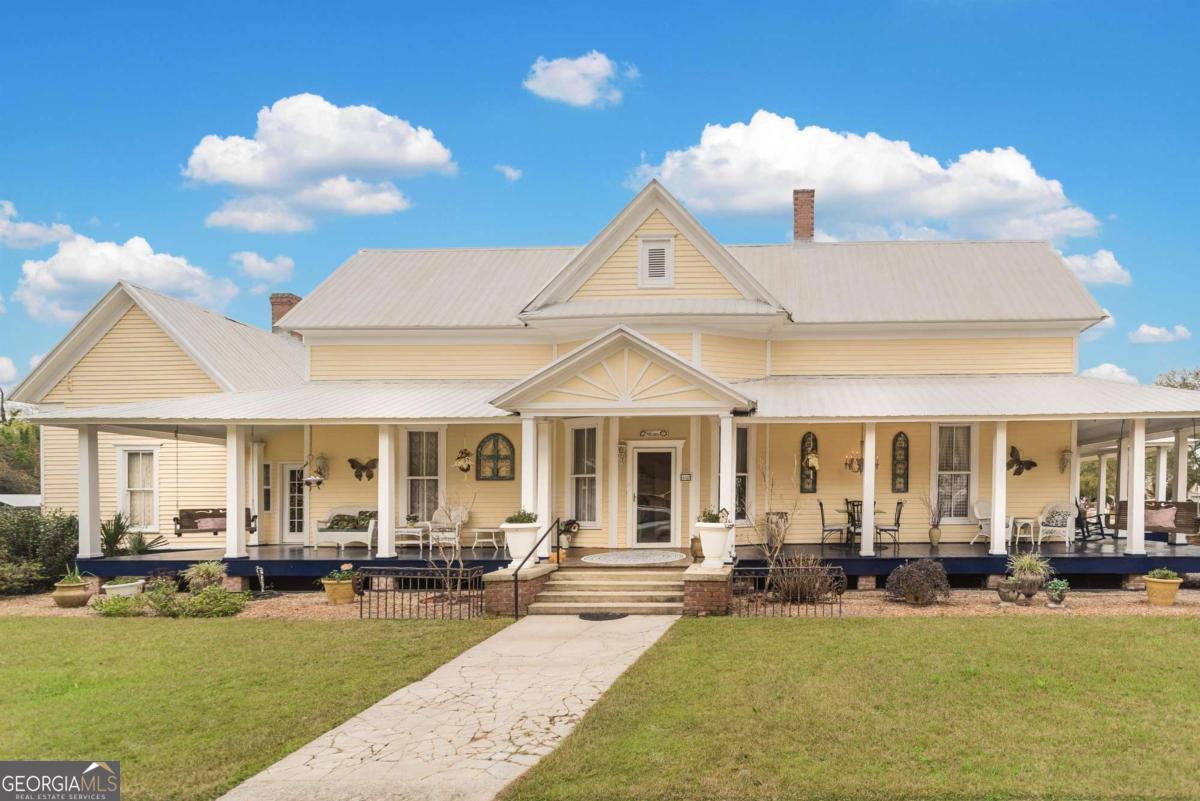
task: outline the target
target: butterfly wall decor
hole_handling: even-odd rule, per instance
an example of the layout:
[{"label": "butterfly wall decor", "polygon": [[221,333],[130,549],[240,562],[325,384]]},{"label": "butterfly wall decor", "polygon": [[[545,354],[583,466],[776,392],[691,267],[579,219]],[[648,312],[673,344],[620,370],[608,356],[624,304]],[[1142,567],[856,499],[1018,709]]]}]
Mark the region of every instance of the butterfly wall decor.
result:
[{"label": "butterfly wall decor", "polygon": [[354,471],[356,479],[361,481],[364,477],[369,481],[373,479],[375,471],[378,465],[378,459],[374,458],[364,462],[351,457],[348,461],[350,466]]},{"label": "butterfly wall decor", "polygon": [[1012,471],[1014,476],[1020,476],[1025,472],[1031,470],[1037,466],[1037,462],[1029,459],[1022,459],[1019,449],[1015,446],[1011,446],[1010,451],[1009,458],[1007,462],[1007,468]]}]

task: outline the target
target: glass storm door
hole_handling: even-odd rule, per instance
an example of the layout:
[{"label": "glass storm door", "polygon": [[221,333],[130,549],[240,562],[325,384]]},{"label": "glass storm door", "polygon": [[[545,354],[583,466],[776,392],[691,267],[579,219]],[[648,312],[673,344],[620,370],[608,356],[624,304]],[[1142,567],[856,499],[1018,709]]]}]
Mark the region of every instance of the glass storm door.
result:
[{"label": "glass storm door", "polygon": [[674,484],[674,450],[635,450],[635,509],[636,545],[671,545],[673,537],[673,524],[674,504],[672,495]]},{"label": "glass storm door", "polygon": [[283,469],[284,489],[283,541],[291,543],[305,543],[304,496],[304,472],[303,465],[285,465]]}]

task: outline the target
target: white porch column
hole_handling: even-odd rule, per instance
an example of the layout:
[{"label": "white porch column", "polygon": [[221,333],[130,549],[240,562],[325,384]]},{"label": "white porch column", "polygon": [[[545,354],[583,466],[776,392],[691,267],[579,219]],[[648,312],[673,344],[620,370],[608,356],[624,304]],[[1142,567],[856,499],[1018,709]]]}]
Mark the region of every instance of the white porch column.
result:
[{"label": "white porch column", "polygon": [[1156,455],[1157,459],[1156,468],[1155,500],[1160,501],[1166,501],[1168,498],[1168,447],[1159,445],[1156,449]]},{"label": "white porch column", "polygon": [[1177,501],[1186,501],[1188,497],[1188,466],[1189,442],[1187,433],[1183,430],[1177,430],[1175,436],[1176,479],[1173,498]]},{"label": "white porch column", "polygon": [[1098,483],[1096,503],[1100,512],[1107,512],[1107,489],[1108,467],[1108,455],[1102,452],[1098,456]]},{"label": "white porch column", "polygon": [[1130,471],[1130,454],[1131,452],[1129,438],[1127,437],[1122,439],[1118,453],[1117,501],[1128,500],[1128,495]]},{"label": "white porch column", "polygon": [[1073,503],[1078,503],[1080,496],[1081,464],[1079,451],[1078,434],[1078,421],[1072,421],[1070,435],[1070,451],[1071,455],[1069,467],[1070,475],[1070,496]]},{"label": "white porch column", "polygon": [[1007,523],[1007,460],[1008,454],[1006,421],[997,421],[995,425],[992,453],[992,487],[989,555],[1005,555],[1007,551],[1008,528]]},{"label": "white porch column", "polygon": [[98,441],[96,426],[81,426],[78,430],[78,486],[79,490],[78,509],[78,556],[86,558],[91,557],[99,557],[103,555],[100,543],[100,520],[98,474]]},{"label": "white porch column", "polygon": [[535,418],[526,417],[522,419],[521,452],[521,485],[520,504],[523,511],[536,512],[536,471],[538,450],[537,437],[537,422]]},{"label": "white porch column", "polygon": [[[249,493],[249,505],[253,516],[261,516],[262,494],[263,487],[262,480],[265,443],[258,441],[250,442]],[[262,524],[262,519],[257,519],[254,531],[249,536],[249,544],[258,545],[260,541],[259,537]]]},{"label": "white porch column", "polygon": [[[731,521],[736,517],[735,480],[736,452],[736,442],[734,422],[732,415],[721,415],[719,421],[718,509],[726,510]],[[736,528],[731,528],[727,548],[727,562],[732,562],[736,546]]]},{"label": "white porch column", "polygon": [[246,540],[245,510],[247,505],[246,492],[246,430],[244,426],[228,425],[226,429],[226,455],[227,459],[226,490],[226,541],[225,558],[230,559],[247,557]]},{"label": "white porch column", "polygon": [[[539,420],[537,424],[537,458],[535,504],[540,530],[544,531],[552,522],[552,469],[551,465],[552,443],[551,422]],[[538,556],[543,559],[550,556],[553,544],[548,537],[539,547]]]},{"label": "white porch column", "polygon": [[1144,533],[1145,501],[1145,419],[1134,419],[1130,454],[1128,523],[1126,554],[1145,554]]},{"label": "white porch column", "polygon": [[875,556],[875,520],[876,436],[876,423],[869,422],[864,425],[864,432],[862,450],[863,467],[862,472],[862,498],[861,539],[860,556]]},{"label": "white porch column", "polygon": [[376,479],[378,496],[377,503],[378,511],[376,527],[377,531],[377,558],[392,558],[396,557],[395,542],[395,524],[397,519],[396,492],[396,441],[395,426],[381,423],[378,427],[378,467]]}]

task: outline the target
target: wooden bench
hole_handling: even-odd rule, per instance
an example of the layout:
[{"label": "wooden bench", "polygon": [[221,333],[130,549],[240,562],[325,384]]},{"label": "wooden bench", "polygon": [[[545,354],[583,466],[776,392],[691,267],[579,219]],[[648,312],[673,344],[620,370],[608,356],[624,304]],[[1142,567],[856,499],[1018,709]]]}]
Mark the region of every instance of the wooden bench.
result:
[{"label": "wooden bench", "polygon": [[[180,509],[178,515],[173,518],[174,524],[174,533],[177,537],[185,534],[210,533],[215,536],[222,533],[227,529],[225,508],[208,508],[206,509]],[[255,533],[257,524],[257,515],[252,515],[251,510],[246,508],[246,530],[248,534]]]},{"label": "wooden bench", "polygon": [[[1145,505],[1146,511],[1168,508],[1176,508],[1174,527],[1152,526],[1148,520],[1145,529],[1149,532],[1158,532],[1167,534],[1169,544],[1188,544],[1188,537],[1200,536],[1200,504],[1189,501],[1184,502],[1168,501],[1146,501]],[[1117,529],[1126,530],[1128,526],[1128,502],[1123,500],[1118,503],[1117,520]]]}]

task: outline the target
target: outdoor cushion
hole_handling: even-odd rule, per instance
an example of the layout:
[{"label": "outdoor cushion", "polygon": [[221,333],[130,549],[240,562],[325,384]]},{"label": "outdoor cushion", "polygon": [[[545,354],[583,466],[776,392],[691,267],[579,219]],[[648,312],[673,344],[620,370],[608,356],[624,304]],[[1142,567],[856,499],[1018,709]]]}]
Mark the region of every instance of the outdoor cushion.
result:
[{"label": "outdoor cushion", "polygon": [[1066,527],[1070,522],[1072,515],[1069,509],[1054,509],[1047,514],[1044,519],[1043,525],[1053,528],[1059,528]]},{"label": "outdoor cushion", "polygon": [[196,530],[208,531],[224,529],[226,519],[214,517],[205,517],[196,519],[195,524]]},{"label": "outdoor cushion", "polygon": [[1152,509],[1148,508],[1145,512],[1145,526],[1148,528],[1174,528],[1176,520],[1176,507],[1165,507],[1167,508]]},{"label": "outdoor cushion", "polygon": [[370,524],[370,520],[377,519],[377,512],[372,510],[360,510],[356,518],[356,528],[360,530],[367,530]]},{"label": "outdoor cushion", "polygon": [[[329,521],[326,527],[329,530],[355,530],[359,528],[359,517],[355,515],[345,514],[339,514],[333,516]],[[365,529],[365,525],[361,527]]]}]

